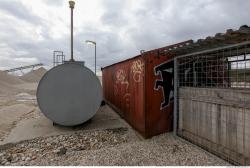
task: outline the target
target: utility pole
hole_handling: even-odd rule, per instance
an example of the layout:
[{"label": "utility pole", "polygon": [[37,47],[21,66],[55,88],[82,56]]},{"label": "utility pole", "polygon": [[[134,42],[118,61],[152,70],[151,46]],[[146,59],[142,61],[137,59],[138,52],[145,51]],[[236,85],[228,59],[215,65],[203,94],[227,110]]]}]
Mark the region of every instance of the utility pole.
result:
[{"label": "utility pole", "polygon": [[73,54],[73,11],[75,4],[75,2],[73,1],[69,1],[69,5],[71,6],[69,6],[71,9],[71,57],[70,61],[74,61]]}]

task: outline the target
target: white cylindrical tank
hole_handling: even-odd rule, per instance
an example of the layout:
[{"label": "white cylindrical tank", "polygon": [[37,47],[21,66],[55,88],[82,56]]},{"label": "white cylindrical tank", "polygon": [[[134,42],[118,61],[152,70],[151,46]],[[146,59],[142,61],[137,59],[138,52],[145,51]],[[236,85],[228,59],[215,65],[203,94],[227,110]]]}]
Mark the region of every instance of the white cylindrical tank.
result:
[{"label": "white cylindrical tank", "polygon": [[37,99],[38,105],[44,115],[55,123],[66,126],[72,126],[81,124],[92,118],[95,114],[99,108],[102,100],[102,90],[100,82],[96,75],[90,70],[86,67],[76,62],[70,62],[55,67],[48,71],[42,78],[39,83],[37,90]]}]

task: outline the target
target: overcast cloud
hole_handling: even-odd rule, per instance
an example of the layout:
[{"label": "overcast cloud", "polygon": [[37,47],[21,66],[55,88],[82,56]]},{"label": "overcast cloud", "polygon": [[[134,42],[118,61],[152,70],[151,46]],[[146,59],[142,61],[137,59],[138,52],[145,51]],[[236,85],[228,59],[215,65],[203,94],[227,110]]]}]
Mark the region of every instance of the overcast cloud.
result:
[{"label": "overcast cloud", "polygon": [[[219,32],[225,32],[228,28],[236,29],[245,24],[250,25],[249,14],[250,1],[242,0],[140,0],[92,0],[90,1],[76,0],[76,6],[74,12],[75,21],[74,30],[74,53],[76,60],[85,61],[87,66],[93,70],[94,68],[94,51],[93,46],[85,45],[84,40],[93,40],[97,42],[97,60],[98,68],[138,55],[140,50],[148,50],[191,39],[195,40],[209,36],[214,35]],[[70,33],[69,29],[70,25],[70,11],[67,0],[0,0],[0,69],[5,69],[37,63],[44,63],[47,67],[51,67],[53,50],[61,50],[65,52],[67,60],[69,59]]]}]

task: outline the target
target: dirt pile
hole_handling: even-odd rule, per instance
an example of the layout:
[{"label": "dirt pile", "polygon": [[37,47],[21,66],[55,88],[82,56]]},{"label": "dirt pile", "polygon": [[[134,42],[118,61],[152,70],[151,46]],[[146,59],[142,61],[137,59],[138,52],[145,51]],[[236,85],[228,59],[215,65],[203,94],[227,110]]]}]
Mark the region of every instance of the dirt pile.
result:
[{"label": "dirt pile", "polygon": [[8,74],[7,72],[1,71],[0,72],[0,81],[5,83],[8,84],[13,85],[26,83],[24,81],[20,79],[16,76]]},{"label": "dirt pile", "polygon": [[4,94],[4,95],[8,93],[12,93],[17,91],[18,90],[11,85],[7,84],[4,82],[0,81],[0,94]]},{"label": "dirt pile", "polygon": [[18,89],[13,86],[16,85],[25,83],[24,81],[13,75],[8,74],[7,72],[1,71],[0,72],[0,94],[4,94],[16,92],[17,90]]},{"label": "dirt pile", "polygon": [[47,71],[45,68],[42,67],[36,70],[34,70],[26,74],[25,74],[19,78],[22,79],[23,81],[30,82],[39,82],[42,77]]}]

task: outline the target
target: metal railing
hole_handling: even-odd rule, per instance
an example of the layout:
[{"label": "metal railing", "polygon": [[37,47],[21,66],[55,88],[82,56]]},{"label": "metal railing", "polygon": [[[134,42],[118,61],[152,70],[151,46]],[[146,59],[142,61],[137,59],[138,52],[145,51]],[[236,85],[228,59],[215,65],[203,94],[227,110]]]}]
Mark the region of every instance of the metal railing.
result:
[{"label": "metal railing", "polygon": [[177,58],[178,62],[178,78],[180,87],[190,87],[213,88],[250,88],[250,42],[244,42],[244,43],[236,45],[220,48],[214,50],[210,50],[202,52],[185,55]]},{"label": "metal railing", "polygon": [[63,64],[65,60],[65,56],[63,52],[64,51],[53,51],[53,67],[54,67],[58,65]]}]

